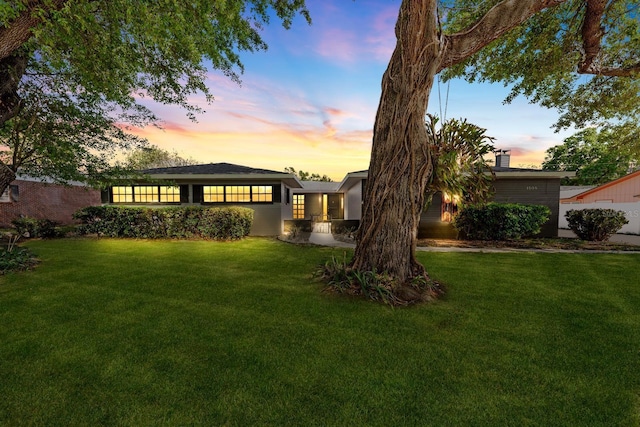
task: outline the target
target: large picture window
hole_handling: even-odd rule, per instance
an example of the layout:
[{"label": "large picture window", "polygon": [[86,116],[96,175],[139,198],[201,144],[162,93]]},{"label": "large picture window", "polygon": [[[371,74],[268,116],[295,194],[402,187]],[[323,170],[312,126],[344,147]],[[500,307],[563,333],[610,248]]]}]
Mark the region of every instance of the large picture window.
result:
[{"label": "large picture window", "polygon": [[294,194],[293,197],[293,219],[304,219],[305,217],[304,207],[305,203],[305,196],[302,194]]},{"label": "large picture window", "polygon": [[252,202],[251,197],[250,186],[226,186],[226,202]]},{"label": "large picture window", "polygon": [[129,203],[133,202],[133,188],[130,186],[113,186],[112,189],[112,197],[113,203]]},{"label": "large picture window", "polygon": [[180,203],[180,187],[176,186],[141,185],[139,186],[116,186],[112,187],[112,199],[113,203]]},{"label": "large picture window", "polygon": [[202,201],[205,203],[269,203],[273,202],[273,185],[255,186],[228,185],[224,186],[202,186]]},{"label": "large picture window", "polygon": [[203,201],[206,203],[222,203],[225,201],[225,197],[224,186],[203,186]]}]

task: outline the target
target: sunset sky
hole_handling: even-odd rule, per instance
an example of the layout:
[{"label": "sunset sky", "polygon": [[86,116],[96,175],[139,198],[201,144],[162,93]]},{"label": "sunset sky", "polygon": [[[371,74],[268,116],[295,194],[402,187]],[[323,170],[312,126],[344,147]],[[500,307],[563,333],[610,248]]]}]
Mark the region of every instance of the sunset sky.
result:
[{"label": "sunset sky", "polygon": [[[263,36],[269,47],[268,52],[242,53],[245,72],[240,86],[215,71],[209,74],[208,84],[216,100],[209,105],[197,97],[191,100],[206,110],[195,123],[190,121],[183,110],[176,107],[148,104],[163,122],[163,131],[149,127],[138,132],[153,144],[205,163],[225,162],[280,171],[288,166],[329,176],[340,181],[347,172],[367,169],[369,161],[373,125],[380,94],[380,81],[395,45],[394,26],[401,0],[307,0],[313,21],[311,27],[302,19],[297,19],[290,30],[283,29],[275,20],[264,29]],[[438,115],[446,109],[446,118],[462,118],[487,129],[487,134],[496,138],[496,148],[512,150],[511,166],[540,165],[547,148],[561,143],[571,132],[556,134],[550,127],[556,120],[557,112],[529,104],[526,99],[518,99],[509,105],[502,105],[508,90],[501,85],[476,84],[454,81],[450,84],[434,85],[428,111]]]}]

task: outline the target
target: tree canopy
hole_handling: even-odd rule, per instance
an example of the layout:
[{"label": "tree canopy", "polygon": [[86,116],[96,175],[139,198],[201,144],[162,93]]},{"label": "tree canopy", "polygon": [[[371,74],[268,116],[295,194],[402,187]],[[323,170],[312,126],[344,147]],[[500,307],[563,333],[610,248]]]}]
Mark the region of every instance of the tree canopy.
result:
[{"label": "tree canopy", "polygon": [[[74,96],[60,88],[60,83],[54,76],[43,74],[23,78],[19,87],[21,102],[17,115],[0,127],[0,145],[4,148],[0,153],[0,163],[3,173],[0,182],[0,192],[4,190],[18,172],[37,178],[46,178],[65,184],[71,181],[80,181],[96,187],[104,185],[114,179],[129,175],[131,171],[113,164],[116,154],[146,147],[147,141],[127,132],[126,127],[117,119],[126,119],[114,111],[115,107],[111,103],[86,101],[83,96]],[[143,114],[135,116],[136,123],[146,122],[147,118]]]},{"label": "tree canopy", "polygon": [[127,109],[134,106],[138,97],[148,97],[160,102],[180,105],[192,113],[200,109],[189,101],[189,95],[202,92],[209,100],[212,96],[206,82],[208,69],[218,69],[235,81],[243,68],[239,52],[265,49],[266,45],[260,35],[260,28],[269,22],[274,13],[286,28],[298,12],[310,19],[303,0],[231,0],[223,1],[195,0],[187,2],[165,1],[97,0],[89,1],[55,0],[11,0],[0,2],[0,78],[0,125],[11,116],[18,102],[17,85],[27,67],[28,60],[36,59],[43,71],[67,80],[74,93],[88,93]]},{"label": "tree canopy", "polygon": [[563,144],[547,149],[545,160],[542,165],[544,170],[565,171],[576,171],[576,177],[563,179],[563,185],[600,185],[625,175],[638,165],[640,158],[634,151],[625,146],[620,146],[618,129],[605,128],[600,130],[593,128],[587,128],[565,139]]}]

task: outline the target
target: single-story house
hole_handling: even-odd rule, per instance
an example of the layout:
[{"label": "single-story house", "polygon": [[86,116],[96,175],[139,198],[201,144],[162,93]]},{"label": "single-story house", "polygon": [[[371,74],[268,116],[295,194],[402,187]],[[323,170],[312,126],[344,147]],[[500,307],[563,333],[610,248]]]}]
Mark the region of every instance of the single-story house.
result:
[{"label": "single-story house", "polygon": [[[114,186],[103,192],[103,203],[123,205],[149,205],[164,206],[173,205],[246,206],[255,211],[251,235],[278,235],[283,233],[287,222],[299,220],[315,223],[321,222],[342,221],[355,228],[361,218],[364,188],[368,174],[367,170],[348,173],[341,182],[325,182],[301,181],[293,174],[224,163],[152,169],[145,171],[153,180],[154,184],[143,182],[131,185]],[[547,205],[552,213],[550,220],[543,228],[542,236],[557,236],[560,179],[572,173],[510,168],[503,155],[495,169],[495,201]],[[428,209],[423,212],[419,233],[419,237],[455,237],[456,233],[451,224],[452,215],[456,210],[456,198],[437,193]]]},{"label": "single-story house", "polygon": [[49,180],[43,180],[19,174],[0,197],[0,227],[10,227],[12,220],[24,216],[40,219],[48,219],[64,225],[73,223],[72,215],[79,209],[88,206],[101,204],[100,191],[91,188],[79,182],[72,182],[67,185],[56,184]]},{"label": "single-story house", "polygon": [[184,205],[223,206],[239,206],[248,207],[254,210],[254,221],[250,235],[263,236],[282,234],[283,219],[291,215],[291,189],[302,188],[302,183],[293,174],[224,163],[216,163],[151,169],[142,171],[153,179],[153,183],[143,181],[130,185],[118,185],[110,187],[101,194],[103,203],[119,205],[140,205],[161,206]]}]

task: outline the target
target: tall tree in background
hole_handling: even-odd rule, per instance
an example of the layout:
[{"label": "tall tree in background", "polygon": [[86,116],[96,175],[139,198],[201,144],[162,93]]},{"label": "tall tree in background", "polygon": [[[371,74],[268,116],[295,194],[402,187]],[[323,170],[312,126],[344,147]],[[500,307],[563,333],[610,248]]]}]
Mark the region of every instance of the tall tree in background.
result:
[{"label": "tall tree in background", "polygon": [[426,270],[415,258],[417,229],[424,202],[426,186],[433,172],[432,154],[423,121],[435,74],[447,71],[445,77],[459,76],[514,84],[512,96],[523,94],[546,106],[558,108],[562,113],[558,126],[612,119],[627,121],[637,118],[639,110],[640,28],[636,1],[596,0],[577,1],[563,0],[443,1],[439,11],[437,0],[402,0],[395,31],[398,42],[382,79],[382,92],[375,121],[372,152],[356,249],[350,267],[356,270],[382,272],[396,279],[398,285],[427,276]]},{"label": "tall tree in background", "polygon": [[[117,106],[120,112],[141,113],[135,97],[147,97],[159,102],[181,105],[192,117],[200,108],[189,103],[189,95],[202,92],[209,101],[213,97],[206,85],[207,67],[219,70],[235,81],[239,81],[238,72],[244,70],[238,52],[267,49],[258,32],[275,14],[287,28],[296,14],[301,13],[309,20],[303,0],[229,0],[225,1],[193,0],[188,2],[164,1],[100,0],[86,1],[60,0],[9,0],[0,2],[0,126],[20,112],[26,99],[21,100],[20,81],[35,73],[56,77],[61,89],[72,97],[80,97],[85,104],[93,102],[96,108],[105,102]],[[0,163],[0,184],[14,177],[10,167]]]},{"label": "tall tree in background", "polygon": [[171,151],[165,150],[153,145],[141,148],[129,153],[124,161],[124,165],[128,168],[138,171],[147,169],[186,166],[198,164],[196,160],[192,158],[185,158],[179,155],[175,150]]},{"label": "tall tree in background", "polygon": [[296,171],[293,167],[285,167],[284,171],[293,174],[303,181],[311,181],[328,182],[332,182],[332,179],[326,175],[321,176],[316,173],[312,173],[301,170]]},{"label": "tall tree in background", "polygon": [[[95,187],[105,185],[115,179],[128,176],[132,170],[111,164],[116,154],[146,147],[146,141],[128,132],[118,118],[131,121],[132,116],[123,117],[114,111],[115,107],[107,102],[86,102],[83,96],[71,96],[54,76],[43,74],[26,78],[21,81],[19,89],[22,98],[18,113],[0,128],[0,164],[4,165],[0,181],[0,192],[3,192],[18,172],[37,178],[48,179],[64,184],[74,181],[80,181]],[[139,125],[154,119],[142,113],[135,116],[135,123]]]},{"label": "tall tree in background", "polygon": [[546,152],[545,160],[542,165],[543,170],[564,171],[576,171],[576,176],[572,178],[564,178],[562,184],[567,185],[600,185],[618,178],[624,176],[640,163],[640,155],[634,150],[630,148],[630,144],[620,144],[624,139],[620,129],[615,127],[599,129],[593,128],[587,128],[565,139],[563,144],[549,148]]}]

